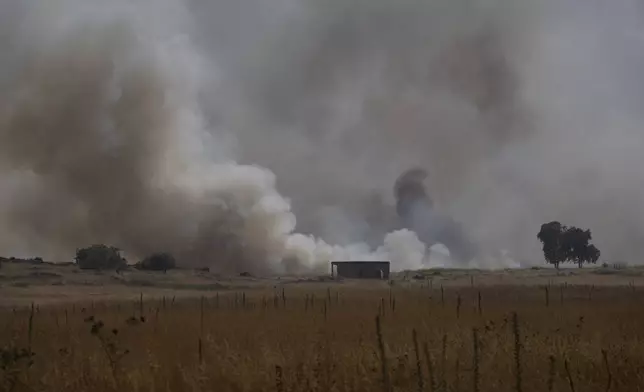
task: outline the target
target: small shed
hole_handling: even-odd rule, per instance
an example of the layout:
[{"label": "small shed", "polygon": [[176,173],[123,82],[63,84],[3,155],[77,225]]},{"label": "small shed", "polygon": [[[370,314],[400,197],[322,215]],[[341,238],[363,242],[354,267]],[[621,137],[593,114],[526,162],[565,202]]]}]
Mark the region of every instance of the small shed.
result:
[{"label": "small shed", "polygon": [[333,261],[331,264],[331,273],[332,277],[340,277],[354,279],[388,279],[390,272],[390,261]]}]

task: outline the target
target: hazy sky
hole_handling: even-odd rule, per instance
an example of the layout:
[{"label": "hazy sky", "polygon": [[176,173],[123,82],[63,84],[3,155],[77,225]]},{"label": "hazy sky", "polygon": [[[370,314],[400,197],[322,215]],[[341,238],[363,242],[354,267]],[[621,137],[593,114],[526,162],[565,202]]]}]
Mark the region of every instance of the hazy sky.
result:
[{"label": "hazy sky", "polygon": [[308,258],[310,263],[328,256],[367,257],[396,225],[392,189],[397,175],[415,165],[429,170],[428,187],[439,208],[454,215],[487,252],[508,248],[517,260],[542,262],[536,234],[541,224],[552,219],[591,229],[604,259],[638,262],[644,251],[643,93],[644,45],[643,7],[636,1],[310,0],[160,1],[0,0],[0,171],[0,248],[3,253],[24,253],[68,260],[76,248],[96,241],[117,245],[136,258],[156,250],[172,250],[188,263],[216,265],[232,271],[247,268],[274,270],[288,257]]}]

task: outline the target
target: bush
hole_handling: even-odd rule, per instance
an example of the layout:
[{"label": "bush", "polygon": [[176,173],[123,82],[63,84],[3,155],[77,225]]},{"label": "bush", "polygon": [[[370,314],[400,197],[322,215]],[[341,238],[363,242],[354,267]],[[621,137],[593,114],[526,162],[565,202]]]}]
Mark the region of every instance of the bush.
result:
[{"label": "bush", "polygon": [[86,248],[77,249],[75,261],[80,269],[94,269],[99,270],[103,269],[107,270],[112,269],[119,269],[127,266],[126,260],[122,257],[118,248],[101,244],[97,244]]},{"label": "bush", "polygon": [[176,261],[173,255],[169,253],[156,253],[147,257],[143,260],[137,264],[137,268],[141,270],[164,271],[176,268]]}]

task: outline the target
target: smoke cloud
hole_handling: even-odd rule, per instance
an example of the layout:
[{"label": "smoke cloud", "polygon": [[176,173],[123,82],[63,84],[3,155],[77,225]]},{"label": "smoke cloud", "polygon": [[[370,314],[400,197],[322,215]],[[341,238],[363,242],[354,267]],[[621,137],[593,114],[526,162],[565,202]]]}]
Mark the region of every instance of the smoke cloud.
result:
[{"label": "smoke cloud", "polygon": [[482,249],[473,265],[493,268],[540,260],[536,234],[542,222],[555,219],[591,229],[604,257],[634,260],[643,253],[644,226],[641,113],[643,82],[635,76],[643,64],[644,31],[635,2],[620,0],[604,4],[574,0],[536,2],[518,1],[275,0],[265,1],[146,0],[101,2],[96,0],[0,0],[0,187],[0,251],[68,259],[76,248],[98,242],[119,246],[134,260],[156,251],[172,251],[184,265],[206,265],[223,272],[269,273],[327,271],[329,259],[392,259],[394,270],[427,265],[426,244],[399,222],[392,190],[397,177],[411,167],[422,167],[430,174],[425,182],[435,208],[455,218]]}]

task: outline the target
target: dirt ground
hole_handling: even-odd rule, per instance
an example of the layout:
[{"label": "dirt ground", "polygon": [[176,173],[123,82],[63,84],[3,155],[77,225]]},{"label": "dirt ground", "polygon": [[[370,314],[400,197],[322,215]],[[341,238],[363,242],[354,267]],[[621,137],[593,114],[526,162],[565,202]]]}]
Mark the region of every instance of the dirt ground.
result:
[{"label": "dirt ground", "polygon": [[287,285],[291,288],[304,287],[311,289],[317,286],[380,288],[387,285],[436,287],[441,286],[448,288],[478,286],[549,285],[626,286],[644,286],[644,267],[618,267],[570,268],[557,271],[551,268],[536,268],[492,271],[445,269],[436,269],[393,273],[391,281],[353,280],[333,280],[326,276],[294,277],[258,277],[224,276],[202,271],[188,270],[176,270],[165,273],[129,270],[118,273],[111,271],[83,271],[73,265],[33,264],[27,263],[3,262],[0,269],[0,306],[24,306],[32,303],[43,304],[113,300],[130,300],[143,295],[149,298],[174,297],[178,298],[207,296],[251,290],[272,290],[279,286]]}]

